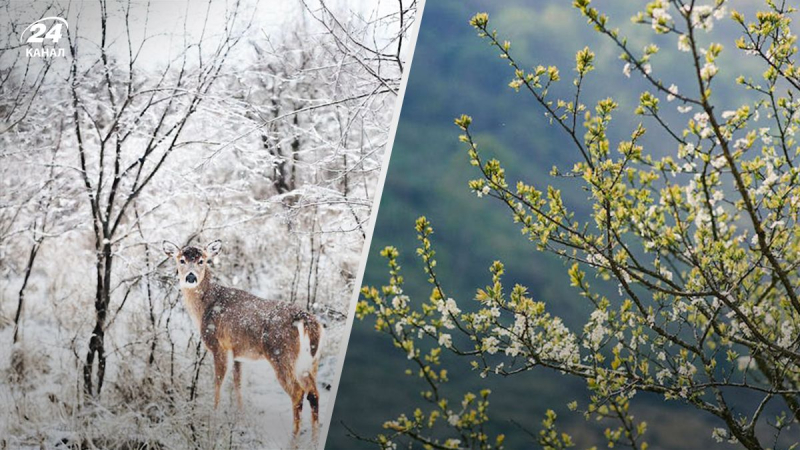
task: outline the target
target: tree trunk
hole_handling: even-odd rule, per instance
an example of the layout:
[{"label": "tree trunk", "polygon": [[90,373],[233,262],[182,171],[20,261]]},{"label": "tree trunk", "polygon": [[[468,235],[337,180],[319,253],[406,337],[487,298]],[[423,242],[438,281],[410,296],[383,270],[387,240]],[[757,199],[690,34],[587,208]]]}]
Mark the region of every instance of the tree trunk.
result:
[{"label": "tree trunk", "polygon": [[17,308],[14,320],[14,325],[13,344],[16,344],[19,340],[19,332],[21,319],[24,303],[25,292],[39,248],[40,244],[39,241],[35,241],[35,242],[31,249],[26,267],[26,270],[22,285],[19,291]]},{"label": "tree trunk", "polygon": [[[89,342],[87,355],[83,366],[84,390],[87,396],[99,396],[103,386],[106,363],[106,358],[104,350],[105,324],[108,306],[110,302],[110,283],[112,263],[111,245],[108,240],[104,240],[102,246],[102,252],[97,255],[96,271],[97,279],[95,303],[95,324]],[[96,376],[92,377],[95,370],[95,356],[97,360]]]}]

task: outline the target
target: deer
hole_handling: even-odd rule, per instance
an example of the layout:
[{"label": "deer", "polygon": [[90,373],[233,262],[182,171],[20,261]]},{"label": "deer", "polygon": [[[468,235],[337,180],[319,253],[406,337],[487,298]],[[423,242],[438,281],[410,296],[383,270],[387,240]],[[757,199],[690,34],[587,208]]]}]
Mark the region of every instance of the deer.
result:
[{"label": "deer", "polygon": [[310,403],[313,435],[317,436],[319,420],[319,394],[316,381],[323,328],[314,316],[305,310],[286,302],[263,299],[242,290],[223,286],[215,282],[208,262],[221,252],[222,242],[217,239],[202,248],[188,245],[181,248],[165,239],[162,244],[164,253],[175,260],[185,308],[199,332],[203,343],[213,356],[215,388],[214,409],[218,408],[221,387],[226,375],[229,356],[233,359],[233,379],[238,409],[242,409],[241,381],[243,360],[265,359],[271,363],[280,384],[291,400],[293,411],[293,435],[296,439],[299,432],[304,398]]}]

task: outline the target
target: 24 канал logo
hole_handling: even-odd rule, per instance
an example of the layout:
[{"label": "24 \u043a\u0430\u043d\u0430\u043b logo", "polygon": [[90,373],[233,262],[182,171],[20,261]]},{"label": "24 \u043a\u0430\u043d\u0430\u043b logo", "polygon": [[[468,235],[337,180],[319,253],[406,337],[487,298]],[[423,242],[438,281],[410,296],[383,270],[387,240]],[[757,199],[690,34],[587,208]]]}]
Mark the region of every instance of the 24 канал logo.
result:
[{"label": "24 \u043a\u0430\u043d\u0430\u043b logo", "polygon": [[27,27],[23,31],[20,36],[20,43],[26,44],[26,57],[32,57],[49,58],[66,56],[65,48],[58,46],[59,41],[63,38],[65,29],[68,30],[68,24],[65,19],[58,17],[45,17],[34,22]]}]

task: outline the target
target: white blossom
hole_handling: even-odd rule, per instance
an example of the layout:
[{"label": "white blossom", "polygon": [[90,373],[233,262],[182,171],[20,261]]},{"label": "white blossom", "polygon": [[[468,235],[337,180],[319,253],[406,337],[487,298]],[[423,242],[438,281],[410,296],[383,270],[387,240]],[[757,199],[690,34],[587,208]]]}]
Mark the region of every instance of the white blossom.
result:
[{"label": "white blossom", "polygon": [[694,144],[690,143],[686,143],[679,146],[678,155],[679,158],[684,158],[688,156],[693,156],[695,152],[696,149]]},{"label": "white blossom", "polygon": [[671,84],[668,90],[669,93],[666,98],[668,102],[670,102],[674,101],[675,97],[678,93],[678,88],[675,84]]},{"label": "white blossom", "polygon": [[448,416],[448,423],[452,426],[456,426],[460,420],[460,416],[458,414],[452,413]]},{"label": "white blossom", "polygon": [[715,17],[713,7],[709,5],[700,5],[694,7],[691,18],[692,26],[699,29],[704,30],[708,32],[712,31]]},{"label": "white blossom", "polygon": [[405,308],[409,299],[406,295],[399,295],[392,298],[392,307],[395,309],[400,309]]},{"label": "white blossom", "polygon": [[771,144],[773,139],[771,135],[769,133],[770,129],[767,127],[763,127],[759,129],[759,134],[760,138],[765,145],[769,145]]},{"label": "white blossom", "polygon": [[438,344],[446,348],[451,348],[452,346],[452,339],[451,335],[446,333],[443,333],[439,335]]},{"label": "white blossom", "polygon": [[707,61],[701,69],[700,74],[702,79],[707,81],[717,74],[718,70],[717,66],[713,63]]},{"label": "white blossom", "polygon": [[490,354],[494,354],[499,350],[499,346],[500,342],[495,336],[490,336],[483,339],[482,344],[483,350]]},{"label": "white blossom", "polygon": [[672,20],[672,16],[667,12],[669,5],[668,3],[663,3],[663,6],[658,8],[653,9],[652,14],[653,18],[651,27],[652,26],[653,30],[658,31],[666,29],[662,24],[668,22]]},{"label": "white blossom", "polygon": [[688,35],[683,34],[679,37],[678,42],[678,49],[683,52],[689,52],[691,51],[691,47],[690,42]]}]

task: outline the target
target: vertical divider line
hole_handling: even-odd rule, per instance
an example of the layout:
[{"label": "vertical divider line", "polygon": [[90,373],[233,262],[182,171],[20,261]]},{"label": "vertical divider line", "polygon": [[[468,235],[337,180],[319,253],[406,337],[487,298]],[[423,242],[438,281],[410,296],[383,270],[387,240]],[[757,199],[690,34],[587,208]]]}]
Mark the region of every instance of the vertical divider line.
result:
[{"label": "vertical divider line", "polygon": [[347,350],[352,332],[356,307],[364,277],[373,235],[377,220],[381,200],[401,114],[402,107],[411,70],[419,32],[421,26],[426,0],[418,0],[419,4],[412,31],[409,36],[408,44],[410,48],[399,92],[394,107],[393,122],[389,133],[389,137],[378,184],[360,260],[359,271],[354,286],[346,322],[346,337],[339,351],[334,379],[332,385],[332,395],[327,403],[323,417],[321,438],[319,442],[324,448],[331,425],[332,416],[341,379]]}]

